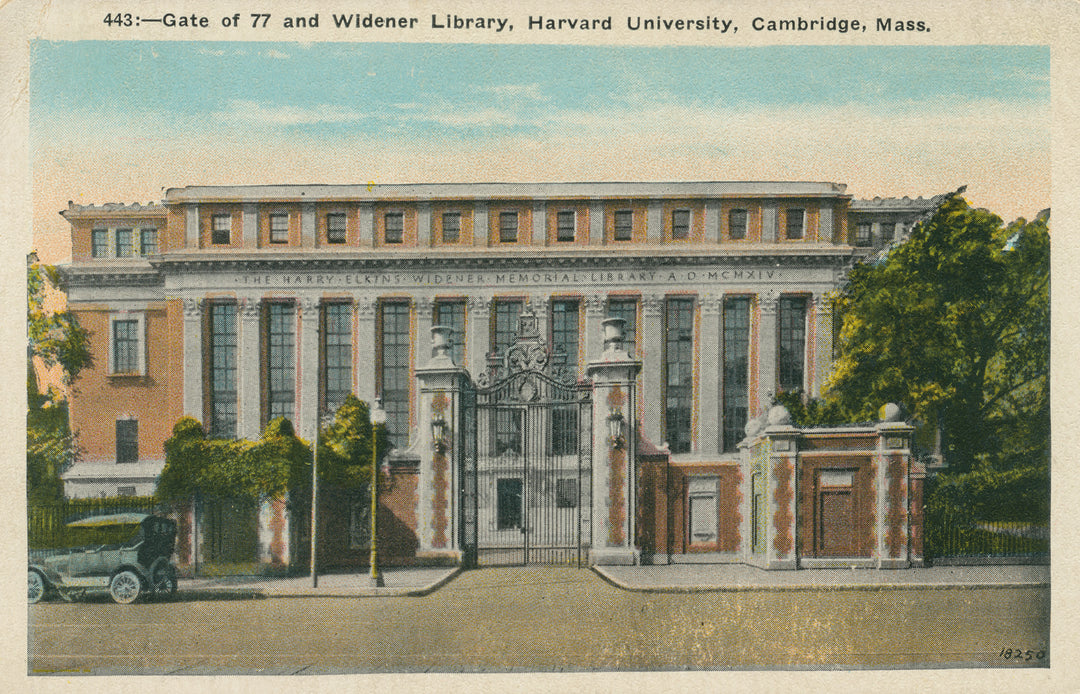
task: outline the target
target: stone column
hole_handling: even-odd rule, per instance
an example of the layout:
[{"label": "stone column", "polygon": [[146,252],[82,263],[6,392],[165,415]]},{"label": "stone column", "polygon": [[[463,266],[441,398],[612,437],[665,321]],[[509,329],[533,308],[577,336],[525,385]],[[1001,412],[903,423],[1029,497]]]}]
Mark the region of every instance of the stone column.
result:
[{"label": "stone column", "polygon": [[239,404],[237,433],[239,437],[255,440],[260,437],[262,428],[261,415],[261,384],[260,323],[260,303],[258,297],[244,297],[239,304],[239,328],[237,362],[239,374],[238,392]]},{"label": "stone column", "polygon": [[657,200],[650,200],[647,205],[646,241],[650,244],[658,244],[662,242],[663,236],[663,211],[662,202]]},{"label": "stone column", "polygon": [[589,206],[589,245],[595,246],[604,244],[604,206],[602,201],[592,201]]},{"label": "stone column", "polygon": [[798,565],[796,538],[797,496],[795,492],[799,477],[797,449],[799,430],[792,426],[789,412],[782,406],[776,405],[768,411],[768,423],[763,433],[768,439],[769,452],[767,493],[768,523],[765,569],[797,569]]},{"label": "stone column", "polygon": [[663,316],[663,297],[658,295],[647,295],[642,297],[642,323],[638,350],[642,364],[642,392],[649,395],[643,398],[643,419],[642,424],[644,437],[658,447],[664,443],[662,424],[664,405],[661,395],[663,391],[662,384],[664,335]]},{"label": "stone column", "polygon": [[819,293],[814,295],[815,327],[815,334],[811,337],[814,341],[814,362],[811,383],[811,396],[815,398],[821,397],[825,383],[831,370],[833,346],[833,307],[828,295]]},{"label": "stone column", "polygon": [[487,246],[489,241],[489,208],[487,203],[481,202],[475,202],[473,210],[473,246],[483,247]]},{"label": "stone column", "polygon": [[755,412],[760,413],[768,410],[776,393],[777,329],[777,316],[778,296],[775,291],[769,290],[757,295],[759,319],[757,353],[758,377],[757,407]]},{"label": "stone column", "polygon": [[375,381],[376,317],[377,301],[374,296],[366,295],[354,295],[356,335],[354,347],[357,356],[356,363],[356,380],[355,391],[358,398],[370,404],[374,402],[375,394]]},{"label": "stone column", "polygon": [[[431,203],[417,203],[417,245],[420,247],[430,247],[432,244],[432,208]],[[423,335],[422,331],[418,334]]]},{"label": "stone column", "polygon": [[301,205],[301,214],[300,218],[301,226],[301,246],[306,249],[313,249],[316,245],[316,207],[314,203],[305,203]]},{"label": "stone column", "polygon": [[[185,247],[189,249],[195,249],[199,247],[199,209],[197,204],[188,204],[185,208]],[[110,249],[116,248],[110,241]]]},{"label": "stone column", "polygon": [[606,318],[607,298],[604,294],[595,294],[584,298],[585,321],[584,326],[584,355],[587,362],[600,357],[603,345],[602,320]]},{"label": "stone column", "polygon": [[721,387],[722,341],[720,316],[722,300],[718,294],[708,293],[701,296],[701,320],[698,344],[699,350],[698,399],[699,405],[697,451],[708,456],[718,454],[720,450],[721,414],[720,401]]},{"label": "stone column", "polygon": [[203,401],[203,314],[205,303],[201,297],[183,298],[183,412],[185,416],[193,417],[201,422],[204,418]]},{"label": "stone column", "polygon": [[414,303],[416,319],[416,333],[415,358],[419,367],[424,355],[430,354],[431,348],[431,330],[433,323],[433,313],[434,303],[430,297],[417,297]]},{"label": "stone column", "polygon": [[243,206],[242,231],[242,244],[245,249],[252,249],[258,247],[258,205],[254,203],[245,203]]},{"label": "stone column", "polygon": [[719,200],[710,200],[705,203],[704,213],[705,243],[720,243],[721,237],[721,206]]},{"label": "stone column", "polygon": [[547,245],[547,205],[546,201],[534,201],[532,207],[532,219],[531,240],[532,246],[543,246]]},{"label": "stone column", "polygon": [[298,411],[296,417],[299,425],[296,429],[299,437],[312,441],[318,429],[319,409],[319,303],[315,297],[302,297],[299,302],[301,315],[299,340],[298,379]]},{"label": "stone column", "polygon": [[642,364],[629,356],[623,347],[622,334],[623,319],[604,320],[605,340],[604,350],[598,359],[589,363],[585,373],[593,382],[592,436],[592,513],[589,561],[591,565],[631,565],[640,563],[640,551],[636,548],[635,523],[637,433],[636,428],[636,378]]},{"label": "stone column", "polygon": [[878,438],[874,465],[876,474],[876,543],[875,554],[878,568],[906,568],[911,565],[909,540],[910,530],[908,511],[908,488],[909,466],[911,457],[910,442],[914,427],[900,420],[900,407],[889,402],[879,410],[880,421],[877,426]]},{"label": "stone column", "polygon": [[766,204],[762,209],[762,242],[769,243],[777,241],[778,235],[778,209],[775,203]]},{"label": "stone column", "polygon": [[[418,436],[411,449],[420,458],[417,495],[417,558],[429,561],[462,563],[462,550],[459,540],[460,452],[456,443],[462,439],[455,434],[461,425],[461,388],[468,378],[466,371],[452,363],[444,337],[445,328],[431,329],[431,358],[426,365],[416,370]],[[439,442],[434,439],[433,423],[436,419],[443,421],[445,435]]]},{"label": "stone column", "polygon": [[376,245],[374,236],[374,203],[364,203],[357,204],[358,234],[358,244],[362,247],[372,247]]},{"label": "stone column", "polygon": [[472,296],[467,299],[467,357],[468,363],[466,367],[474,380],[487,371],[487,354],[490,349],[490,315],[492,300],[487,297],[480,297]]}]

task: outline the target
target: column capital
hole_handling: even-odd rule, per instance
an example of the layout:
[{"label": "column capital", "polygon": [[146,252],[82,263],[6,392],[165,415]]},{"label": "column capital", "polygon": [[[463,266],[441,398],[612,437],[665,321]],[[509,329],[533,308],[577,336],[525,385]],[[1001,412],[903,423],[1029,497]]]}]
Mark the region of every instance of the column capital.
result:
[{"label": "column capital", "polygon": [[433,313],[434,301],[429,297],[423,296],[415,299],[414,304],[419,317],[424,318],[431,318]]},{"label": "column capital", "polygon": [[487,297],[482,297],[470,296],[467,300],[468,309],[470,313],[480,319],[485,319],[489,317],[493,300]]},{"label": "column capital", "polygon": [[664,300],[662,295],[652,294],[643,295],[641,299],[643,316],[658,317],[662,314]]},{"label": "column capital", "polygon": [[699,299],[702,309],[703,315],[712,316],[719,316],[721,312],[722,300],[723,294],[714,292],[710,292],[700,295]]},{"label": "column capital", "polygon": [[363,319],[374,317],[377,304],[377,299],[369,295],[358,295],[353,297],[353,302],[356,308],[358,316]]},{"label": "column capital", "polygon": [[586,314],[591,317],[602,317],[606,314],[607,308],[607,296],[600,294],[595,294],[584,298]]},{"label": "column capital", "polygon": [[833,302],[828,294],[818,293],[813,296],[813,301],[816,312],[820,315],[831,314],[833,310]]},{"label": "column capital", "polygon": [[769,289],[758,294],[757,299],[760,310],[763,315],[775,315],[778,306],[779,294],[774,290]]},{"label": "column capital", "polygon": [[319,301],[316,297],[310,296],[301,296],[298,301],[301,313],[301,317],[305,319],[313,317],[317,314],[319,307]]},{"label": "column capital", "polygon": [[527,297],[528,308],[535,313],[546,313],[550,305],[550,296],[547,294],[532,294]]},{"label": "column capital", "polygon": [[241,319],[249,320],[258,319],[261,302],[260,298],[256,296],[240,297],[238,304]]},{"label": "column capital", "polygon": [[204,298],[200,297],[183,298],[183,310],[185,318],[200,318],[203,314],[206,302]]}]

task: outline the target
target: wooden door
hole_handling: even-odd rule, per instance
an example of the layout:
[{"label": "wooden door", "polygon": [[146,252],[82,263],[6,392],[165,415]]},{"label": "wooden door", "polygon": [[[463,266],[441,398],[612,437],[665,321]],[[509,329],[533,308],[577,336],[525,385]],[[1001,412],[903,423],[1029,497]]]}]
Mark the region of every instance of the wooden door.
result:
[{"label": "wooden door", "polygon": [[850,487],[826,488],[820,489],[818,496],[818,522],[816,530],[817,540],[816,555],[821,556],[853,556],[855,552],[854,504]]}]

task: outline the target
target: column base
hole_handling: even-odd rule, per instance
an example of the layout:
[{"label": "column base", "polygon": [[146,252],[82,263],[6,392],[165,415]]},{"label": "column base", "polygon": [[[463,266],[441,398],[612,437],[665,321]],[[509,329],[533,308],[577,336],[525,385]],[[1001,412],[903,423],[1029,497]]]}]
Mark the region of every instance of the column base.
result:
[{"label": "column base", "polygon": [[595,549],[589,549],[588,561],[590,565],[597,566],[611,565],[615,566],[640,565],[640,550],[628,548],[617,548]]}]

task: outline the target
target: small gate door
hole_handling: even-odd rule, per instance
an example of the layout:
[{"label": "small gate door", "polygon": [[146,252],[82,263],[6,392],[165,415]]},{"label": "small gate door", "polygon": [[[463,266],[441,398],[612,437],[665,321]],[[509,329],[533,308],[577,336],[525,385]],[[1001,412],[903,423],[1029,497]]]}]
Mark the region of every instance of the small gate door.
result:
[{"label": "small gate door", "polygon": [[854,500],[852,490],[853,471],[848,470],[820,470],[818,474],[816,509],[817,521],[815,529],[815,555],[820,556],[851,556],[855,554]]},{"label": "small gate door", "polygon": [[[522,325],[517,343],[507,350],[502,368],[485,375],[463,395],[465,440],[462,449],[462,546],[471,565],[496,565],[538,563],[568,563],[580,565],[590,535],[589,512],[591,505],[591,387],[549,367],[548,354],[544,342]],[[522,314],[523,325],[531,316]]]}]

